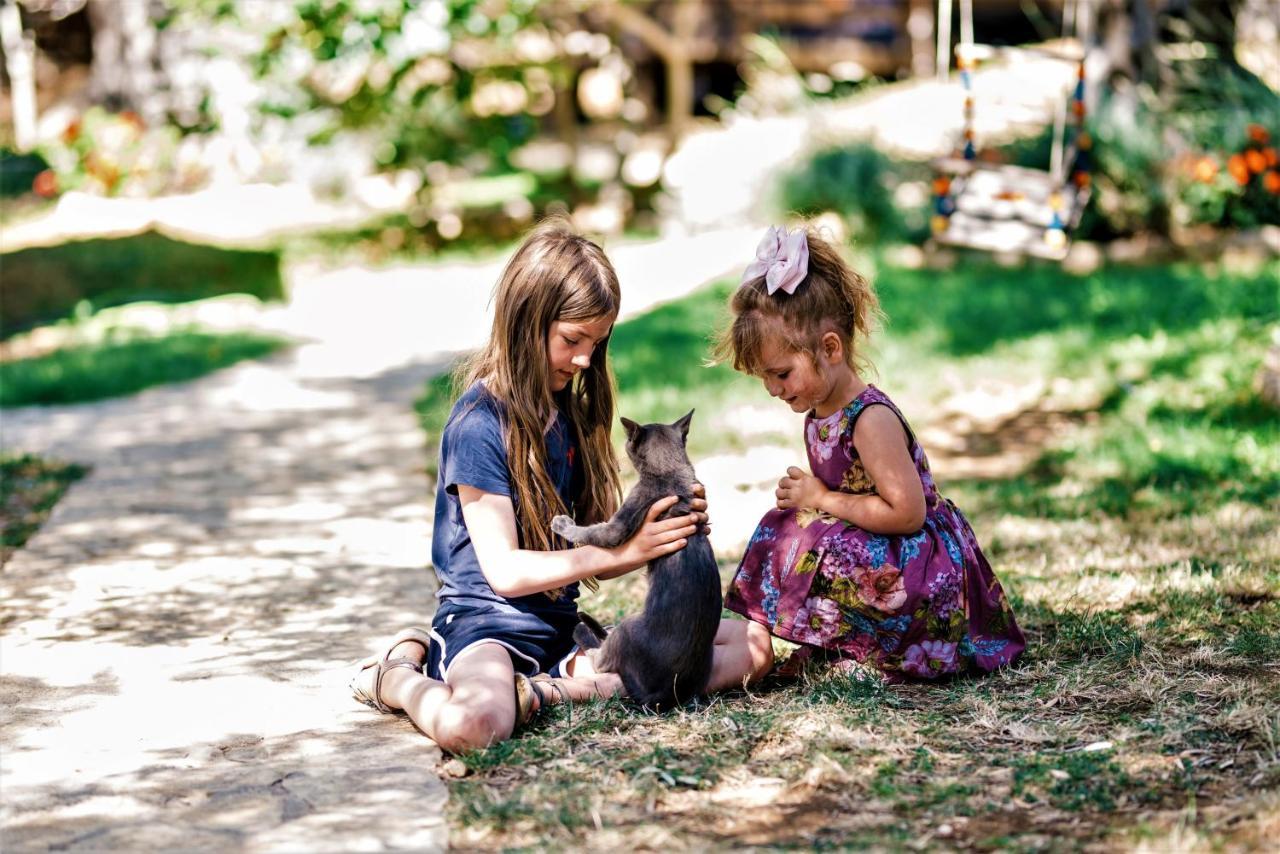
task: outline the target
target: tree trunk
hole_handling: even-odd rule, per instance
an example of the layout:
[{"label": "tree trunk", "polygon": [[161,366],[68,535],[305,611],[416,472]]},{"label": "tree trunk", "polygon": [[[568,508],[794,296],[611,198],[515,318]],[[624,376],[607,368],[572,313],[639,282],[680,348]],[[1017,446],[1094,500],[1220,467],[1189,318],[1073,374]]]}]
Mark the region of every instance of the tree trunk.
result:
[{"label": "tree trunk", "polygon": [[19,8],[15,0],[3,0],[0,10],[0,39],[3,45],[7,72],[9,77],[14,128],[15,146],[19,152],[29,151],[36,143],[37,111],[34,72],[35,44],[34,35],[23,31]]},{"label": "tree trunk", "polygon": [[666,68],[667,86],[667,110],[668,132],[674,145],[684,132],[693,113],[693,63],[692,44],[700,14],[699,0],[674,0],[672,31],[668,31],[646,14],[615,0],[600,5],[598,10],[619,27],[639,39],[662,60]]},{"label": "tree trunk", "polygon": [[158,71],[158,33],[151,19],[151,4],[146,0],[89,0],[88,9],[93,30],[93,59],[91,68],[90,97],[112,109],[132,109],[150,123],[163,119],[166,110],[159,90],[162,79]]}]

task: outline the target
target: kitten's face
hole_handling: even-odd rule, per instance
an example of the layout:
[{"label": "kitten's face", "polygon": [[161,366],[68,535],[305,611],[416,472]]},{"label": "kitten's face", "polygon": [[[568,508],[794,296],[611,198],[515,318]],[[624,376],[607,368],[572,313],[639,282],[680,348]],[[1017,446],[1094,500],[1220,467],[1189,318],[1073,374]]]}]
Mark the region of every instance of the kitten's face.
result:
[{"label": "kitten's face", "polygon": [[642,425],[625,418],[621,419],[628,435],[625,451],[638,472],[661,472],[672,471],[690,465],[685,448],[688,428],[693,411],[672,424],[657,423]]}]

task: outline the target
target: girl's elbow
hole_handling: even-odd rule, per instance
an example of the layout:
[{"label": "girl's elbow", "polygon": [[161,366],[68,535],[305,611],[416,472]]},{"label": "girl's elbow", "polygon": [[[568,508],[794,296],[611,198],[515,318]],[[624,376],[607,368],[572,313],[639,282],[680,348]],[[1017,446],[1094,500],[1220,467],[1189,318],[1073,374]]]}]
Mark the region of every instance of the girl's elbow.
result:
[{"label": "girl's elbow", "polygon": [[911,507],[902,511],[899,516],[899,529],[893,533],[903,535],[914,534],[923,527],[926,519],[926,505],[922,499],[917,505],[913,503]]},{"label": "girl's elbow", "polygon": [[492,591],[499,596],[506,598],[514,598],[524,595],[528,591],[522,590],[523,586],[517,578],[496,577],[485,571],[482,565],[481,570]]},{"label": "girl's elbow", "polygon": [[523,594],[521,591],[511,586],[499,584],[493,584],[491,581],[490,587],[495,594],[504,598],[517,598]]}]

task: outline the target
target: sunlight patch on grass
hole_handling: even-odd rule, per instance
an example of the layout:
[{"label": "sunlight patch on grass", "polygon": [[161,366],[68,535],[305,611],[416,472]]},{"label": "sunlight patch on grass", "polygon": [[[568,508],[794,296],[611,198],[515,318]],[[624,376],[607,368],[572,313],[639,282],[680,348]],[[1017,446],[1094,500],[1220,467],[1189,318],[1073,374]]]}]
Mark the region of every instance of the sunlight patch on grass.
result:
[{"label": "sunlight patch on grass", "polygon": [[121,329],[99,342],[63,348],[41,356],[0,363],[0,406],[77,403],[131,394],[156,385],[193,379],[243,360],[262,357],[286,345],[283,339],[252,333],[214,333],[192,328],[157,337]]}]

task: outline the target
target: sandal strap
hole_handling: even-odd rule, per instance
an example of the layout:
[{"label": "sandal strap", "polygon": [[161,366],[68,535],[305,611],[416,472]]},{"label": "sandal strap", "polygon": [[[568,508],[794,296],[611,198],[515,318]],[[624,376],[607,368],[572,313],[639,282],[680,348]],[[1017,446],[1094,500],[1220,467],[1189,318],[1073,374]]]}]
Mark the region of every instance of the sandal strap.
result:
[{"label": "sandal strap", "polygon": [[377,664],[377,671],[375,677],[374,689],[372,698],[379,710],[387,714],[394,711],[381,701],[381,682],[388,671],[398,668],[408,668],[418,673],[422,673],[422,667],[420,663],[408,658],[400,657],[393,659],[382,659]]},{"label": "sandal strap", "polygon": [[425,652],[429,655],[431,638],[426,630],[414,626],[398,632],[388,645],[385,652],[378,659],[372,659],[362,667],[362,671],[372,667],[376,667],[371,697],[363,690],[352,686],[357,698],[383,713],[391,713],[395,711],[381,701],[381,685],[386,672],[397,667],[407,667],[422,674],[425,657],[422,663],[406,657],[390,658],[391,654],[401,643],[413,642],[422,646]]},{"label": "sandal strap", "polygon": [[515,673],[514,678],[514,685],[516,704],[516,725],[524,725],[530,722],[546,705],[546,697],[538,683],[540,680],[532,679],[523,673]]}]

